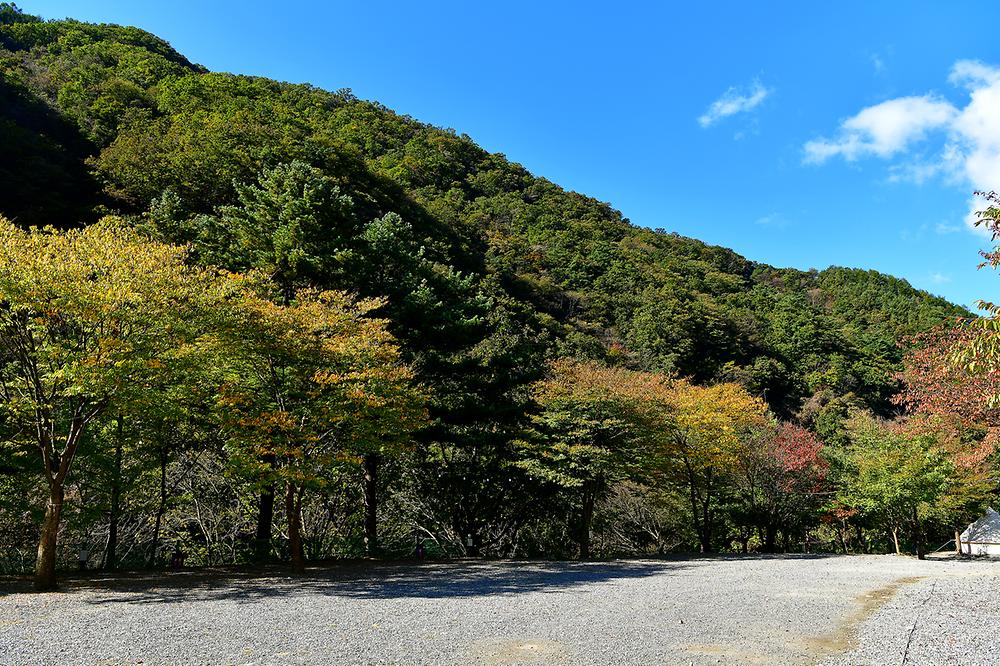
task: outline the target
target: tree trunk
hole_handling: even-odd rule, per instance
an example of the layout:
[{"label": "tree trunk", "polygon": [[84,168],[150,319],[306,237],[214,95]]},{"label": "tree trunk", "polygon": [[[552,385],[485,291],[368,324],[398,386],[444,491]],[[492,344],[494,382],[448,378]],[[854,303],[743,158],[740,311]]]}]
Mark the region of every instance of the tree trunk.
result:
[{"label": "tree trunk", "polygon": [[266,561],[270,556],[270,550],[274,517],[275,487],[273,483],[265,487],[260,494],[257,522],[255,535],[254,552],[255,558],[259,561]]},{"label": "tree trunk", "polygon": [[304,571],[305,565],[301,529],[301,504],[302,490],[297,488],[293,483],[289,482],[286,488],[286,511],[288,526],[289,549],[293,568],[297,571]]},{"label": "tree trunk", "polygon": [[896,556],[901,554],[899,542],[898,537],[898,528],[894,526],[892,529],[892,536],[894,544]]},{"label": "tree trunk", "polygon": [[686,473],[688,478],[689,494],[695,530],[698,536],[700,552],[705,553],[711,551],[711,536],[710,532],[708,502],[702,499],[698,489],[696,476],[689,460],[685,457],[684,461]]},{"label": "tree trunk", "polygon": [[580,533],[579,537],[580,555],[580,560],[586,560],[590,558],[590,537],[595,501],[596,492],[591,489],[585,489],[584,492],[581,514]]},{"label": "tree trunk", "polygon": [[693,478],[689,478],[689,493],[695,530],[698,536],[701,552],[705,552],[705,546],[704,527],[700,517],[700,513],[698,497]]},{"label": "tree trunk", "polygon": [[706,473],[705,490],[701,497],[702,523],[702,528],[700,536],[701,543],[700,546],[702,553],[708,553],[712,552],[712,541],[713,529],[711,508],[713,472],[710,468]]},{"label": "tree trunk", "polygon": [[364,479],[364,507],[365,511],[364,536],[365,552],[368,557],[377,557],[379,550],[377,527],[378,489],[378,471],[380,460],[380,456],[374,452],[363,455]]},{"label": "tree trunk", "polygon": [[839,541],[842,550],[845,555],[849,553],[848,542],[848,535],[846,521],[841,521],[836,530],[836,537]]},{"label": "tree trunk", "polygon": [[42,525],[37,554],[34,586],[37,591],[48,591],[56,589],[56,577],[55,573],[56,565],[57,539],[64,496],[64,489],[61,483],[56,483],[50,487],[50,496]]},{"label": "tree trunk", "polygon": [[104,568],[110,570],[117,570],[117,551],[120,511],[122,472],[123,424],[123,417],[119,413],[117,421],[117,431],[114,455],[114,464],[112,482],[108,540],[104,560]]},{"label": "tree trunk", "polygon": [[913,507],[912,512],[912,518],[914,527],[913,536],[917,558],[920,560],[925,560],[925,555],[922,530],[922,526],[918,516],[916,507]]},{"label": "tree trunk", "polygon": [[855,525],[855,529],[856,535],[857,540],[860,545],[860,549],[862,553],[867,554],[869,553],[869,547],[867,542],[864,537],[863,531],[860,525]]},{"label": "tree trunk", "polygon": [[167,459],[166,451],[162,448],[160,450],[160,470],[159,493],[159,501],[156,513],[154,525],[154,529],[148,563],[150,566],[154,566],[156,562],[158,547],[158,543],[167,497],[166,477]]},{"label": "tree trunk", "polygon": [[777,525],[770,523],[765,526],[764,549],[765,553],[774,553],[776,549],[777,533]]}]

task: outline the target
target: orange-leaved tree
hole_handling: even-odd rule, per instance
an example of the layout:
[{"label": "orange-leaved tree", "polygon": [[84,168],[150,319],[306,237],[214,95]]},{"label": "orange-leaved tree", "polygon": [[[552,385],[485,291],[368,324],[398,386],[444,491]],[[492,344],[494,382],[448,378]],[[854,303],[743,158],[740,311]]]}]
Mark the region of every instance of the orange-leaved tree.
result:
[{"label": "orange-leaved tree", "polygon": [[234,370],[221,391],[220,407],[233,462],[241,472],[260,485],[283,484],[288,543],[294,567],[305,566],[301,514],[303,498],[308,489],[324,488],[334,478],[338,469],[359,464],[362,456],[370,453],[391,454],[408,444],[411,432],[424,423],[426,395],[414,382],[412,372],[401,361],[398,347],[383,321],[366,316],[382,304],[377,300],[357,300],[342,291],[299,290],[290,304],[284,305],[248,294],[238,308],[243,323],[236,333],[235,356],[231,359]]},{"label": "orange-leaved tree", "polygon": [[959,527],[978,516],[996,483],[993,457],[1000,439],[1000,405],[992,398],[1000,394],[1000,373],[979,370],[967,363],[955,363],[956,358],[970,351],[980,334],[974,326],[961,325],[938,328],[913,339],[915,346],[904,356],[903,388],[894,400],[907,409],[907,418],[899,425],[902,431],[911,435],[931,438],[953,465],[954,477],[946,492],[938,500],[933,518]]},{"label": "orange-leaved tree", "polygon": [[[782,531],[787,541],[791,533],[809,520],[820,508],[829,466],[822,454],[823,446],[813,433],[795,424],[784,422],[753,429],[742,440],[737,452],[737,472],[733,483],[741,501],[744,524],[754,526],[758,529],[764,552],[775,551],[778,531]],[[746,549],[749,534],[745,533],[743,544]]]}]

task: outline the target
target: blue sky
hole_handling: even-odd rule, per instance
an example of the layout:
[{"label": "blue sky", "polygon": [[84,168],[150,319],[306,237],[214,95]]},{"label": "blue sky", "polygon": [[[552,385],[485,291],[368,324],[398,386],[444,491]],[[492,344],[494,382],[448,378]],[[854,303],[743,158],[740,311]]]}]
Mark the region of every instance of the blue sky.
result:
[{"label": "blue sky", "polygon": [[188,57],[214,70],[260,75],[332,89],[345,87],[423,121],[452,128],[565,187],[608,201],[638,225],[663,228],[732,248],[754,260],[806,269],[836,265],[869,268],[904,277],[916,286],[969,306],[978,298],[996,299],[998,276],[975,268],[987,238],[966,226],[973,189],[1000,189],[1000,52],[996,39],[1000,9],[992,3],[893,2],[781,3],[631,3],[541,2],[453,3],[190,1],[23,1],[23,10],[44,16],[136,25],[162,36]]}]

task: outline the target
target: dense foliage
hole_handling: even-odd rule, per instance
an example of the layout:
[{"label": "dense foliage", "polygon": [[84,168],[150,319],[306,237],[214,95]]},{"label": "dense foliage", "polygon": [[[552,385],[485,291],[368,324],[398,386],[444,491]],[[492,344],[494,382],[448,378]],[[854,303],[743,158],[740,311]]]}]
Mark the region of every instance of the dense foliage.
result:
[{"label": "dense foliage", "polygon": [[[294,558],[411,553],[417,538],[435,552],[544,555],[588,554],[593,530],[600,553],[759,547],[808,547],[810,531],[847,549],[846,525],[888,536],[871,501],[854,492],[836,498],[829,485],[860,466],[863,444],[849,422],[856,412],[895,417],[908,339],[969,313],[949,303],[876,272],[837,268],[805,272],[756,264],[727,249],[632,225],[608,204],[567,191],[450,130],[432,127],[349,93],[206,71],[139,28],[39,19],[0,3],[0,212],[17,224],[76,228],[113,211],[132,229],[130,242],[183,258],[209,291],[222,269],[258,286],[214,309],[244,324],[171,314],[137,306],[134,314],[172,328],[158,342],[167,345],[186,328],[311,332],[296,344],[266,335],[213,354],[220,371],[152,381],[173,409],[143,410],[113,391],[78,444],[92,455],[62,477],[77,506],[67,517],[64,542],[101,551],[106,564],[155,562],[162,549],[181,549],[204,563],[290,555]],[[3,421],[8,444],[0,450],[0,539],[9,554],[1,566],[23,569],[46,502],[35,493],[46,450],[21,446],[15,421]],[[351,361],[377,389],[347,385],[323,333],[359,344]],[[121,386],[145,385],[125,367],[116,381]],[[968,502],[948,520],[963,520],[976,507]],[[31,242],[77,237],[34,233]],[[282,539],[271,535],[280,515],[285,518]],[[323,433],[337,422],[336,446]],[[131,543],[125,555],[106,544]]]}]

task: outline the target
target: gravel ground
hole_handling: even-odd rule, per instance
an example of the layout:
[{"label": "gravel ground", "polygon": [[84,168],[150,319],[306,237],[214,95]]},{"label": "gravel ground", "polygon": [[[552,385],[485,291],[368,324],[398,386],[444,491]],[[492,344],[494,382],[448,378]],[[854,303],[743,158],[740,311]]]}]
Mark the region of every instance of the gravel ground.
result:
[{"label": "gravel ground", "polygon": [[31,594],[16,585],[0,583],[0,664],[297,664],[502,665],[807,664],[881,664],[906,663],[995,663],[1000,661],[1000,618],[995,600],[1000,589],[1000,562],[918,561],[888,556],[828,557],[788,556],[595,563],[458,563],[403,566],[356,565],[312,570],[299,577],[278,571],[259,573],[205,572],[67,581],[63,593]]},{"label": "gravel ground", "polygon": [[934,572],[923,579],[903,588],[861,624],[855,649],[827,662],[826,666],[862,666],[870,664],[888,664],[988,666],[1000,663],[1000,570],[1000,564],[954,562],[946,573]]}]

